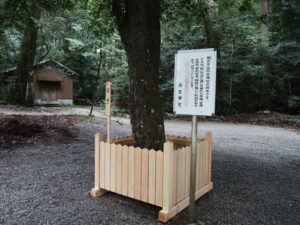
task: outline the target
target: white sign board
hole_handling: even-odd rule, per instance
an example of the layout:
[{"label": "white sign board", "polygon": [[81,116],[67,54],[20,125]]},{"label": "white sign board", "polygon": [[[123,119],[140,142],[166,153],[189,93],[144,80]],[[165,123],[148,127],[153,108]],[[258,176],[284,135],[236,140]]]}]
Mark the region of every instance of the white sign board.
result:
[{"label": "white sign board", "polygon": [[212,49],[200,49],[198,50],[190,50],[178,51],[175,57],[175,67],[174,90],[174,111],[176,114],[189,115],[197,115],[210,116],[215,113],[215,103],[216,81],[216,67],[217,53]]}]

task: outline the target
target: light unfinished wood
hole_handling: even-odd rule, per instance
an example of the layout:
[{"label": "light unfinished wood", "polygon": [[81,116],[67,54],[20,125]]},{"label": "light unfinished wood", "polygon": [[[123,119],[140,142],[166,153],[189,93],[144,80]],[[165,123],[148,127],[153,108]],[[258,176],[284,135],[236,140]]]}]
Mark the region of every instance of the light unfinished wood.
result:
[{"label": "light unfinished wood", "polygon": [[122,146],[122,195],[128,196],[128,146]]},{"label": "light unfinished wood", "polygon": [[105,193],[104,191],[100,189],[100,141],[103,141],[103,135],[100,133],[96,133],[95,136],[95,173],[94,182],[95,180],[94,188],[90,191],[90,195],[93,197],[97,197],[100,196]]},{"label": "light unfinished wood", "polygon": [[156,173],[156,153],[154,150],[150,150],[149,153],[149,171],[148,188],[148,202],[151,204],[155,204],[155,195],[156,181],[155,177]]},{"label": "light unfinished wood", "polygon": [[206,134],[205,138],[208,139],[209,143],[209,147],[208,145],[209,151],[209,156],[208,160],[209,164],[208,166],[209,170],[208,176],[208,180],[211,181],[211,177],[212,163],[212,134],[213,133],[210,132],[206,133]]},{"label": "light unfinished wood", "polygon": [[105,85],[105,94],[106,92],[105,99],[105,112],[106,116],[110,116],[111,114],[111,89],[112,83],[110,82],[106,82]]},{"label": "light unfinished wood", "polygon": [[122,147],[121,145],[117,145],[116,158],[116,192],[120,194],[122,193]]},{"label": "light unfinished wood", "polygon": [[174,205],[181,200],[181,194],[182,190],[181,192],[182,184],[181,186],[182,176],[181,178],[182,174],[182,149],[178,149],[180,150],[177,150],[177,177],[176,175],[177,182],[176,186],[177,188],[177,192],[175,204],[172,205]]},{"label": "light unfinished wood", "polygon": [[112,125],[111,120],[111,116],[108,116],[107,119],[107,142],[112,143],[110,139],[111,139],[112,134],[111,123]]},{"label": "light unfinished wood", "polygon": [[204,184],[205,186],[208,182],[207,177],[208,179],[208,161],[207,163],[208,157],[208,143],[207,139],[204,143],[204,161],[203,159],[204,168],[203,173],[204,171]]},{"label": "light unfinished wood", "polygon": [[103,137],[102,134],[98,133],[96,133],[95,136],[95,189],[99,189],[100,187],[100,141],[103,141]]},{"label": "light unfinished wood", "polygon": [[196,190],[200,189],[204,184],[204,166],[203,162],[204,158],[204,151],[203,146],[204,148],[203,142],[200,142],[199,145],[199,160],[198,158],[199,166],[199,171],[198,175],[199,177],[199,181],[198,186]]},{"label": "light unfinished wood", "polygon": [[142,149],[142,172],[141,195],[141,200],[145,202],[149,201],[148,200],[148,186],[149,168],[149,150],[145,149]]},{"label": "light unfinished wood", "polygon": [[116,190],[116,146],[113,142],[113,144],[111,144],[111,148],[110,149],[111,153],[110,164],[111,167],[110,168],[111,173],[109,174],[111,174],[110,181],[110,190],[113,192],[117,191]]},{"label": "light unfinished wood", "polygon": [[136,148],[135,151],[135,164],[134,162],[135,170],[134,188],[134,198],[138,200],[141,200],[141,191],[142,175],[142,152],[140,148]]},{"label": "light unfinished wood", "polygon": [[106,190],[110,190],[110,180],[111,176],[110,171],[110,153],[111,155],[110,146],[112,146],[108,143],[105,143],[104,148],[105,146],[104,150],[105,160],[105,172],[104,170],[105,176],[105,188]]},{"label": "light unfinished wood", "polygon": [[132,198],[134,198],[134,189],[135,173],[134,175],[135,169],[134,164],[135,160],[134,155],[134,147],[132,146],[130,146],[129,149],[128,167],[128,196]]},{"label": "light unfinished wood", "polygon": [[191,147],[187,147],[186,156],[186,168],[187,174],[185,180],[186,185],[185,188],[185,197],[189,196],[190,186],[190,174],[191,158]]},{"label": "light unfinished wood", "polygon": [[[103,137],[101,140],[95,135],[95,187],[89,192],[93,196],[97,196],[101,195],[107,191],[111,191],[139,200],[162,207],[162,209],[159,213],[159,221],[166,221],[175,215],[186,207],[188,203],[190,175],[191,153],[191,147],[187,143],[191,139],[182,137],[173,136],[169,139],[173,141],[164,143],[164,152],[145,149],[136,148],[132,146],[129,147],[123,144],[133,144],[133,138],[129,136],[113,138],[108,142],[103,142]],[[197,139],[197,154],[196,191],[195,195],[197,199],[212,188],[211,175],[211,133],[207,133],[204,139]]]},{"label": "light unfinished wood", "polygon": [[197,154],[196,158],[197,156],[196,165],[196,190],[199,189],[201,181],[199,180],[201,180],[201,176],[199,172],[200,170],[201,172],[201,161],[200,163],[201,155],[201,144],[198,140],[197,143]]},{"label": "light unfinished wood", "polygon": [[[184,209],[189,205],[189,197],[187,197],[176,205],[174,206],[168,211],[161,210],[159,213],[158,220],[161,222],[166,222]],[[196,191],[195,196],[195,200],[196,200],[211,190],[212,190],[214,184],[210,183],[208,184],[200,189],[201,190]]]},{"label": "light unfinished wood", "polygon": [[156,200],[155,204],[158,206],[162,206],[163,202],[163,162],[164,156],[162,151],[157,151],[156,154],[156,183],[155,200]]},{"label": "light unfinished wood", "polygon": [[172,186],[173,190],[172,195],[172,206],[176,204],[177,203],[177,199],[178,183],[177,185],[178,177],[178,151],[173,151],[172,156],[173,154],[173,167],[172,172],[173,170],[172,179]]},{"label": "light unfinished wood", "polygon": [[168,212],[171,209],[172,205],[172,199],[173,193],[172,195],[173,188],[172,188],[173,168],[173,152],[174,144],[170,142],[166,142],[165,144],[164,142],[164,169],[163,188],[163,208],[161,211],[164,213]]},{"label": "light unfinished wood", "polygon": [[206,145],[206,163],[205,161],[206,165],[206,184],[207,184],[211,181],[207,178],[209,178],[209,140],[207,140]]},{"label": "light unfinished wood", "polygon": [[105,142],[100,142],[100,188],[106,189],[105,188],[105,151],[104,153],[105,149]]},{"label": "light unfinished wood", "polygon": [[184,194],[185,178],[186,174],[185,167],[186,160],[185,158],[185,154],[186,148],[182,148],[181,153],[181,178],[180,187],[181,185],[180,192],[180,201],[185,198]]},{"label": "light unfinished wood", "polygon": [[207,151],[206,146],[207,142],[206,140],[203,144],[203,156],[204,154],[203,159],[203,168],[204,166],[203,171],[203,186],[207,184],[206,178],[207,176],[207,168],[206,164],[207,156]]}]

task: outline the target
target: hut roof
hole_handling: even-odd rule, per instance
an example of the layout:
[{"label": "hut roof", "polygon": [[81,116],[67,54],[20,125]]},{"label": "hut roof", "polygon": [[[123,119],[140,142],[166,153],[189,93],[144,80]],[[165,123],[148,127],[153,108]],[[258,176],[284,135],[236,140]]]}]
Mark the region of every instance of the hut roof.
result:
[{"label": "hut roof", "polygon": [[[36,63],[34,67],[34,69],[41,67],[45,67],[51,69],[56,69],[60,70],[63,74],[70,76],[76,76],[79,74],[77,73],[61,63],[53,59],[47,59]],[[15,67],[2,71],[3,74],[11,75],[15,74],[13,73],[17,68],[18,67]]]}]

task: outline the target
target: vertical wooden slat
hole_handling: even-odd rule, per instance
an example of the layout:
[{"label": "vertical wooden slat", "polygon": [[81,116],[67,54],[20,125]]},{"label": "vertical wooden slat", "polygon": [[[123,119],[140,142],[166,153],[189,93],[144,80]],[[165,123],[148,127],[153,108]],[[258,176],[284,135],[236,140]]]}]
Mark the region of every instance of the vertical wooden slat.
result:
[{"label": "vertical wooden slat", "polygon": [[172,190],[173,188],[172,196],[172,200],[173,200],[172,204],[173,206],[176,205],[177,201],[177,191],[178,187],[177,183],[178,177],[178,162],[177,164],[178,151],[176,150],[177,151],[173,151],[173,166],[172,171],[173,169],[172,180]]},{"label": "vertical wooden slat", "polygon": [[197,162],[199,165],[197,169],[198,173],[197,177],[198,177],[197,187],[196,190],[199,190],[202,184],[203,174],[203,170],[202,165],[203,167],[202,160],[203,157],[202,156],[203,151],[202,150],[202,141],[199,141],[198,144],[197,150],[198,148],[197,157]]},{"label": "vertical wooden slat", "polygon": [[201,160],[202,168],[202,178],[201,182],[202,180],[201,186],[202,188],[205,184],[205,142],[202,142],[201,147],[202,156]]},{"label": "vertical wooden slat", "polygon": [[111,173],[110,182],[110,190],[113,192],[117,191],[116,190],[116,146],[115,144],[111,144],[111,149],[110,149],[111,151],[110,156],[111,156],[110,160],[111,158],[110,165],[111,166],[110,169]]},{"label": "vertical wooden slat", "polygon": [[200,175],[199,185],[199,189],[203,187],[204,185],[204,159],[203,143],[205,142],[201,141],[200,144],[200,156],[199,160],[200,164],[200,171],[199,175]]},{"label": "vertical wooden slat", "polygon": [[177,187],[177,199],[176,203],[179,202],[180,202],[181,198],[180,193],[181,195],[181,191],[182,185],[181,187],[182,175],[182,159],[181,161],[182,157],[182,149],[178,149],[177,152],[177,185],[176,183]]},{"label": "vertical wooden slat", "polygon": [[162,200],[163,182],[163,152],[161,151],[157,151],[156,154],[156,190],[155,194],[156,194],[155,200],[156,200],[155,204],[158,206],[162,206]]},{"label": "vertical wooden slat", "polygon": [[188,197],[189,196],[190,184],[190,170],[191,154],[191,148],[189,147],[187,147],[186,152],[186,168],[187,174],[185,180],[186,185],[185,186],[185,197]]},{"label": "vertical wooden slat", "polygon": [[156,152],[154,150],[150,150],[149,153],[149,173],[148,190],[148,202],[152,204],[155,204],[155,193],[156,181],[155,177],[156,171]]},{"label": "vertical wooden slat", "polygon": [[164,166],[163,189],[163,211],[167,212],[171,209],[173,201],[172,199],[173,195],[173,187],[172,189],[173,181],[173,155],[173,143],[169,142],[165,142],[167,143],[164,143]]},{"label": "vertical wooden slat", "polygon": [[149,158],[148,153],[150,152],[146,149],[142,149],[142,176],[141,193],[141,200],[147,202],[148,200],[148,186],[149,168]]},{"label": "vertical wooden slat", "polygon": [[141,198],[141,175],[142,171],[141,164],[142,162],[141,149],[136,147],[134,155],[135,153],[134,159],[135,157],[135,164],[134,162],[135,168],[135,172],[134,170],[135,175],[134,180],[134,198],[138,200],[142,199]]},{"label": "vertical wooden slat", "polygon": [[134,198],[134,178],[135,180],[134,173],[134,169],[135,171],[134,164],[135,161],[134,156],[134,150],[135,150],[133,146],[130,146],[129,149],[129,153],[128,164],[129,168],[128,173],[128,196]]},{"label": "vertical wooden slat", "polygon": [[180,196],[180,200],[181,202],[184,198],[185,180],[186,175],[185,166],[186,161],[185,158],[185,154],[186,148],[182,148],[181,151],[181,180],[180,187],[181,185]]},{"label": "vertical wooden slat", "polygon": [[206,175],[206,184],[208,184],[209,170],[209,141],[207,138],[206,151],[206,172],[207,170]]},{"label": "vertical wooden slat", "polygon": [[104,152],[105,158],[105,188],[106,190],[110,190],[110,176],[111,178],[110,169],[110,143],[105,143],[105,148]]},{"label": "vertical wooden slat", "polygon": [[124,145],[126,146],[122,146],[122,195],[128,196],[128,146]]},{"label": "vertical wooden slat", "polygon": [[201,146],[200,147],[201,143],[200,141],[197,141],[197,155],[196,159],[197,157],[196,161],[197,159],[196,166],[196,192],[199,189],[201,176],[200,171],[201,171],[200,167],[201,167],[200,161],[201,155],[201,150],[200,152]]},{"label": "vertical wooden slat", "polygon": [[122,190],[122,147],[121,145],[117,145],[116,158],[116,192],[120,194],[121,194]]},{"label": "vertical wooden slat", "polygon": [[105,187],[105,154],[104,150],[105,148],[105,144],[104,142],[100,142],[100,187],[104,189]]},{"label": "vertical wooden slat", "polygon": [[102,134],[98,133],[96,133],[95,136],[95,179],[94,177],[95,183],[95,188],[97,191],[100,187],[100,141],[103,141],[103,137]]},{"label": "vertical wooden slat", "polygon": [[196,190],[200,190],[199,189],[201,185],[202,173],[202,169],[201,165],[202,167],[201,158],[202,160],[201,143],[203,142],[199,141],[198,143],[197,150],[197,177]]},{"label": "vertical wooden slat", "polygon": [[208,139],[206,139],[205,144],[205,148],[204,146],[205,150],[205,155],[204,157],[205,159],[204,163],[205,169],[204,168],[205,173],[205,177],[204,175],[205,179],[204,178],[205,182],[204,184],[206,184],[204,185],[208,184]]},{"label": "vertical wooden slat", "polygon": [[209,141],[209,147],[208,145],[209,149],[209,160],[208,158],[209,166],[208,164],[209,168],[208,181],[209,182],[211,182],[211,177],[212,161],[212,136],[211,132],[209,132],[206,134]]}]

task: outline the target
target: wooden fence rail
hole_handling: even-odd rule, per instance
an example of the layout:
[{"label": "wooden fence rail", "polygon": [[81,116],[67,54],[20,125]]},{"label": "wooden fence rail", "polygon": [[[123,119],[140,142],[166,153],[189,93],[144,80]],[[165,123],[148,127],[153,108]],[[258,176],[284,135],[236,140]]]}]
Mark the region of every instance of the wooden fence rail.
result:
[{"label": "wooden fence rail", "polygon": [[[104,142],[102,134],[98,133],[95,136],[95,186],[91,191],[91,195],[95,197],[101,195],[107,191],[111,191],[126,196],[158,206],[162,207],[158,219],[164,223],[188,206],[189,202],[189,196],[190,166],[191,154],[190,139],[185,137],[171,136],[166,137],[167,142],[164,145],[164,151],[159,151],[137,148],[130,145],[133,143],[133,138],[128,136],[126,137],[112,139],[108,142]],[[211,174],[211,144],[212,140],[211,133],[206,133],[205,139],[198,139],[197,152],[196,195],[197,199],[212,189]]]}]

